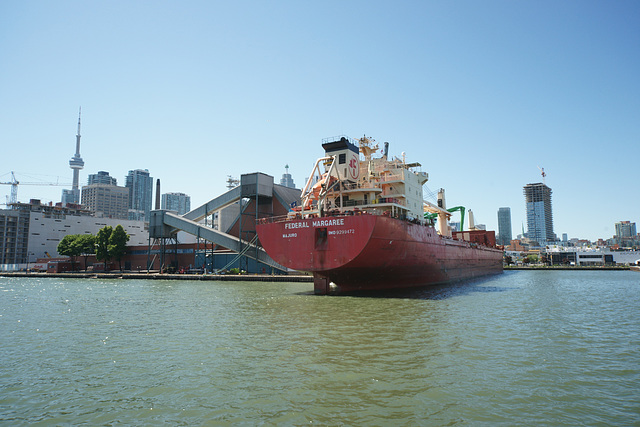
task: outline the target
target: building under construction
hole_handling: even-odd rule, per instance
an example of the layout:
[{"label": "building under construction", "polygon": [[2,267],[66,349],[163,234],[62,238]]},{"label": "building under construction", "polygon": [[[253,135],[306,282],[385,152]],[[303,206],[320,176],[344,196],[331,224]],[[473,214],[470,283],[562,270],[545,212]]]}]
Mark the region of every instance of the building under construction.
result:
[{"label": "building under construction", "polygon": [[542,245],[546,242],[556,241],[557,239],[553,230],[553,219],[551,198],[552,190],[543,183],[526,184],[523,190],[526,202],[527,228],[526,237]]}]

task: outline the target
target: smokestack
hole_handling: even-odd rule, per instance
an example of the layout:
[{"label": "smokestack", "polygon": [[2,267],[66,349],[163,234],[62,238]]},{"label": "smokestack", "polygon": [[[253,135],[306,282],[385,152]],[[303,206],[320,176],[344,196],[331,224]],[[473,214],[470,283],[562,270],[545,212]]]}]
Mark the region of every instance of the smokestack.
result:
[{"label": "smokestack", "polygon": [[157,179],[156,186],[156,194],[155,205],[155,209],[158,210],[160,209],[160,179]]},{"label": "smokestack", "polygon": [[385,142],[384,145],[384,157],[388,157],[389,149],[389,142]]}]

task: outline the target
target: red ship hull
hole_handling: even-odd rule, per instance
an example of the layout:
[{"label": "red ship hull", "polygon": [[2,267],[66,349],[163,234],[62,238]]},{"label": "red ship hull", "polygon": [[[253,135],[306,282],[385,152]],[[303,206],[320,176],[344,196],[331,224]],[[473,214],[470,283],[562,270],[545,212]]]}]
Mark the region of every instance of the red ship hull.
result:
[{"label": "red ship hull", "polygon": [[291,269],[314,272],[314,293],[319,294],[336,294],[348,292],[370,290],[384,290],[445,283],[488,275],[502,272],[502,251],[497,249],[457,240],[440,237],[431,227],[383,216],[364,214],[358,215],[287,220],[282,222],[266,222],[258,225],[257,230],[261,243],[269,255],[278,263]]}]

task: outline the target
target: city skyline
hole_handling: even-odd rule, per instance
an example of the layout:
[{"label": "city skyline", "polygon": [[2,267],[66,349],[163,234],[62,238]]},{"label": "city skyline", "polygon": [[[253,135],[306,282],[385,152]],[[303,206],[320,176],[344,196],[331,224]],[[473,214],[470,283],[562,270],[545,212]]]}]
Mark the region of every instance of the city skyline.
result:
[{"label": "city skyline", "polygon": [[[249,2],[250,6],[192,1],[157,6],[117,1],[106,4],[67,1],[59,2],[8,2],[0,6],[0,45],[6,65],[0,69],[2,166],[0,180],[8,182],[13,170],[20,181],[70,182],[69,155],[73,148],[78,108],[82,104],[82,182],[90,171],[108,170],[120,179],[132,168],[145,167],[162,180],[162,192],[186,192],[195,207],[226,191],[226,177],[259,171],[280,178],[285,163],[296,184],[304,183],[316,159],[322,156],[321,140],[335,135],[372,136],[380,145],[389,140],[391,155],[420,163],[431,179],[426,184],[432,193],[444,187],[449,205],[473,209],[477,222],[497,231],[497,209],[509,205],[516,235],[527,219],[522,186],[541,181],[539,168],[546,170],[546,182],[554,191],[554,229],[556,234],[592,240],[614,236],[616,221],[640,222],[640,202],[633,192],[640,126],[636,118],[640,108],[640,59],[637,53],[639,3],[630,1],[581,3],[409,2],[400,6],[378,2],[275,3]],[[19,186],[18,200],[60,201],[60,186]],[[355,31],[355,22],[366,22],[366,31]],[[10,193],[10,186],[2,186],[2,198]]]}]

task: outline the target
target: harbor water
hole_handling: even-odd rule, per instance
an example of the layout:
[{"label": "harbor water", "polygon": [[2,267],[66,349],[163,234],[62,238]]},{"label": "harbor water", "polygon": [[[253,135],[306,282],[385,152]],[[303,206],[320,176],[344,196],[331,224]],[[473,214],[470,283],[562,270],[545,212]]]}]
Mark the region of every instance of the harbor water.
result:
[{"label": "harbor water", "polygon": [[30,425],[343,425],[426,426],[457,425],[640,425],[640,274],[629,271],[508,271],[502,275],[457,285],[436,287],[397,294],[337,297],[313,296],[311,283],[227,282],[104,279],[0,278],[0,426]]}]

